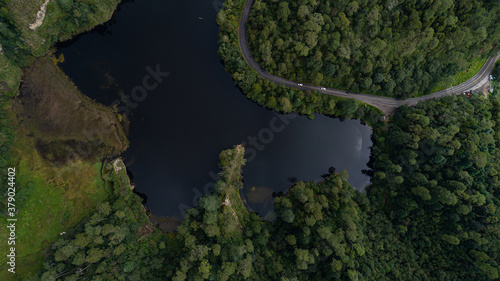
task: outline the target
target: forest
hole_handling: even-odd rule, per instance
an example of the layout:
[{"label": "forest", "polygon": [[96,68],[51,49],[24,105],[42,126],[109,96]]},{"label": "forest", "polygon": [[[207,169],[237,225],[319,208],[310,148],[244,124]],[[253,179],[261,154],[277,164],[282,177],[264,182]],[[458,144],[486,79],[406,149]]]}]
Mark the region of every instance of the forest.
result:
[{"label": "forest", "polygon": [[21,67],[25,67],[34,62],[35,59],[47,53],[54,43],[69,39],[76,34],[90,29],[106,20],[114,10],[119,1],[115,0],[100,1],[90,0],[81,1],[65,0],[58,0],[52,5],[48,5],[48,12],[43,25],[35,31],[28,28],[28,22],[40,9],[39,1],[22,1],[0,0],[0,133],[0,168],[4,168],[9,158],[9,149],[14,133],[14,126],[9,111],[11,103],[11,98],[18,94],[22,74]]},{"label": "forest", "polygon": [[[257,214],[248,212],[240,195],[244,173],[243,147],[237,146],[220,153],[220,177],[213,192],[201,198],[198,206],[189,210],[186,218],[174,233],[162,233],[150,223],[140,197],[133,192],[124,165],[106,161],[77,174],[68,173],[86,166],[43,167],[19,177],[19,191],[23,196],[22,207],[37,205],[36,212],[25,214],[25,224],[48,209],[56,209],[40,220],[41,228],[31,228],[24,233],[23,244],[43,236],[42,253],[23,256],[21,260],[35,260],[19,265],[21,271],[34,271],[31,277],[22,280],[258,280],[495,280],[499,279],[500,218],[499,193],[500,151],[496,149],[496,141],[500,139],[500,105],[497,95],[454,96],[422,103],[414,107],[400,107],[387,126],[379,121],[380,112],[356,101],[289,89],[263,80],[247,66],[239,52],[237,41],[237,27],[243,1],[227,0],[217,19],[220,29],[220,55],[238,85],[251,100],[282,112],[297,112],[311,116],[315,112],[347,118],[359,118],[373,125],[373,141],[371,167],[372,182],[366,194],[356,192],[348,182],[348,171],[332,171],[319,182],[297,182],[286,194],[275,197],[276,221],[265,221]],[[11,98],[17,94],[21,77],[20,67],[28,65],[54,42],[91,27],[99,17],[90,15],[108,4],[94,1],[61,1],[50,2],[48,24],[36,34],[19,26],[27,20],[18,1],[2,1],[0,32],[3,46],[12,46],[0,58],[4,70],[0,75],[1,104],[0,119],[0,169],[13,162],[10,153],[17,128],[10,108]],[[474,20],[491,23],[491,30],[498,30],[491,18],[494,2],[462,1],[430,1],[463,20],[458,7],[471,5],[469,11],[479,11]],[[22,146],[15,149],[33,168],[43,160],[30,158],[36,149]],[[288,8],[309,12],[313,8],[326,6],[317,2],[299,1]],[[357,12],[342,12],[349,22],[371,4],[359,1]],[[468,46],[486,53],[494,49],[483,40]],[[430,24],[437,34],[442,33],[436,25],[445,15],[433,14]],[[83,21],[72,21],[72,14],[86,8]],[[37,36],[52,33],[46,44],[36,45]],[[417,7],[417,1],[407,1],[393,9]],[[383,5],[397,2],[378,3],[379,18],[389,11]],[[394,96],[407,95],[395,85]],[[64,184],[58,185],[58,179],[47,172],[58,173]],[[433,53],[444,48],[440,38]],[[268,10],[282,4],[272,1]],[[97,199],[84,197],[95,191]],[[474,22],[466,25],[474,33]],[[38,3],[29,12],[37,13]],[[353,23],[344,29],[360,27]],[[386,29],[398,30],[397,25]],[[409,25],[399,21],[400,27]],[[17,138],[17,146],[24,140]],[[455,26],[466,26],[456,21]]]},{"label": "forest", "polygon": [[379,121],[382,112],[373,107],[355,100],[327,95],[312,91],[303,91],[285,87],[261,78],[245,61],[240,51],[238,41],[238,26],[245,1],[230,0],[224,1],[224,6],[217,16],[217,23],[219,26],[219,48],[218,52],[224,64],[226,69],[232,76],[236,84],[248,98],[265,107],[284,113],[296,112],[306,115],[310,118],[314,118],[313,113],[321,113],[347,119],[355,118],[365,120],[369,125]]},{"label": "forest", "polygon": [[41,26],[37,28],[29,28],[30,24],[34,21],[43,1],[22,1],[0,0],[0,40],[4,55],[18,66],[24,67],[33,62],[35,57],[43,56],[52,47],[54,43],[67,40],[79,33],[90,30],[97,25],[109,20],[117,5],[121,1],[117,0],[108,0],[104,1],[92,0],[84,0],[80,1],[68,0],[58,0],[49,2],[43,22]]},{"label": "forest", "polygon": [[[145,260],[152,262],[146,266],[153,269],[159,261],[162,266],[148,279],[157,280],[453,280],[495,280],[499,278],[500,205],[499,194],[500,151],[495,148],[500,135],[500,104],[496,95],[486,98],[482,95],[461,95],[434,100],[411,107],[401,107],[387,129],[382,125],[374,128],[374,143],[372,160],[373,178],[367,194],[357,192],[348,184],[348,171],[333,171],[323,176],[323,182],[297,182],[285,195],[275,197],[276,221],[265,221],[257,214],[247,212],[238,193],[242,187],[243,147],[239,146],[222,152],[220,156],[221,173],[214,192],[201,198],[198,207],[192,208],[176,233],[160,240],[164,242],[158,251],[152,245],[147,253],[130,246],[139,252],[136,259],[131,255],[120,264],[116,264],[108,247],[118,247],[112,240],[118,234],[109,234],[83,246],[75,245],[70,255],[57,254],[82,236],[77,232],[55,243],[53,247],[55,253],[47,261],[55,267],[43,273],[44,278],[58,274],[58,261],[75,272],[86,266],[82,276],[91,276],[89,272],[110,272],[114,266],[139,277],[144,274],[142,268],[129,266]],[[101,262],[97,264],[83,263],[80,249],[87,253],[87,260],[93,253],[88,245],[103,253]],[[103,221],[95,225],[108,224],[107,229],[118,229],[124,222],[116,219]],[[130,226],[125,232],[133,236],[134,229]],[[89,220],[103,212],[99,209]],[[110,258],[105,265],[104,257]]]},{"label": "forest", "polygon": [[99,204],[93,213],[88,216],[75,227],[65,231],[49,250],[40,277],[33,276],[28,280],[76,280],[86,277],[91,277],[91,280],[143,280],[150,278],[161,281],[163,265],[166,261],[165,243],[169,239],[151,224],[147,216],[140,197],[133,193],[124,165],[122,171],[113,170],[114,163],[107,161],[103,171],[103,177],[106,181],[107,188],[111,195],[108,200]]},{"label": "forest", "polygon": [[320,1],[310,0],[292,1],[256,0],[248,21],[248,39],[252,53],[259,64],[268,72],[294,81],[364,93],[400,98],[407,98],[430,93],[437,82],[444,81],[448,87],[456,82],[452,76],[460,71],[466,71],[475,58],[491,56],[500,50],[497,46],[500,41],[500,22],[499,18],[500,6],[497,1],[471,0],[391,1],[384,0],[370,1],[365,0],[349,1]]}]

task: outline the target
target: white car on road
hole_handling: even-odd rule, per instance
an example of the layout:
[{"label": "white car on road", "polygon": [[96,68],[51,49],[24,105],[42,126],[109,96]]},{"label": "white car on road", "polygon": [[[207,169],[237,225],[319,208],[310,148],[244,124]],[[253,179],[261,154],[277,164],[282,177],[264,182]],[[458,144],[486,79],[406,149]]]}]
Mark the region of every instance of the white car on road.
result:
[{"label": "white car on road", "polygon": [[303,86],[303,84],[302,83],[298,83],[298,86]]},{"label": "white car on road", "polygon": [[325,87],[321,87],[321,90],[326,90],[326,88]]}]

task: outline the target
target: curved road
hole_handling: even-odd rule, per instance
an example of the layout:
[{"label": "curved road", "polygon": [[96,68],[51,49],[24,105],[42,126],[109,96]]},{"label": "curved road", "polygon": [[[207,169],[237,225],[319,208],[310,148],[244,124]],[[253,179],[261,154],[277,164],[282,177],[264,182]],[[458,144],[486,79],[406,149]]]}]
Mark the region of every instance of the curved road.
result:
[{"label": "curved road", "polygon": [[477,74],[465,82],[451,88],[440,91],[429,95],[402,100],[386,97],[365,94],[353,93],[347,94],[346,91],[332,88],[328,88],[320,89],[323,87],[304,83],[300,87],[297,82],[273,75],[263,70],[253,57],[249,48],[247,38],[247,30],[245,25],[251,10],[254,0],[246,0],[245,6],[240,20],[238,36],[239,40],[239,46],[245,60],[262,78],[266,79],[278,84],[301,90],[310,90],[341,97],[349,98],[353,98],[357,100],[374,106],[380,109],[386,114],[393,114],[396,108],[402,105],[408,105],[412,106],[421,101],[425,101],[433,98],[437,98],[456,94],[460,94],[469,90],[484,79],[488,79],[488,76],[491,72],[497,59],[499,58],[500,54],[495,57],[490,57]]}]

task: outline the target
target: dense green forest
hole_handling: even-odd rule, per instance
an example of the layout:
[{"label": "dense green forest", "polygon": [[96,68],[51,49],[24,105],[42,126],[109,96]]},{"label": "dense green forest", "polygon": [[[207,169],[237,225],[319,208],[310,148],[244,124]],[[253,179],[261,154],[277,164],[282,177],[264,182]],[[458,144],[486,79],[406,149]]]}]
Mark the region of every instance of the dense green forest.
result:
[{"label": "dense green forest", "polygon": [[438,81],[447,79],[447,87],[455,82],[451,76],[468,68],[475,57],[492,55],[500,49],[492,47],[500,43],[500,6],[497,1],[475,0],[389,1],[385,0],[371,1],[364,0],[350,1],[290,1],[255,0],[248,23],[248,37],[251,50],[259,64],[272,74],[296,81],[366,93],[374,93],[391,97],[406,98],[422,94],[428,94]]},{"label": "dense green forest", "polygon": [[[89,243],[81,247],[90,259],[91,251],[103,252],[102,261],[96,264],[87,264],[89,272],[102,272],[108,265],[141,277],[142,269],[130,265],[150,261],[145,267],[152,269],[162,260],[160,274],[152,280],[362,280],[494,280],[499,278],[500,209],[499,192],[500,151],[495,148],[500,135],[500,104],[496,95],[490,97],[461,95],[430,101],[414,107],[401,107],[387,129],[383,126],[375,127],[372,165],[374,176],[367,195],[357,192],[347,183],[348,172],[333,172],[324,176],[324,182],[299,182],[284,195],[274,199],[277,218],[274,222],[265,221],[257,215],[246,211],[237,193],[243,187],[241,174],[244,161],[241,145],[223,152],[220,157],[221,177],[213,193],[201,198],[198,207],[191,209],[175,235],[162,239],[161,251],[153,247],[146,253],[130,239],[132,251],[138,251],[137,260],[131,253],[124,256],[122,263],[116,264],[111,253],[118,245],[108,238],[96,243]],[[83,254],[78,254],[79,246],[72,247],[71,255],[66,258],[60,251],[83,236],[83,226],[69,238],[65,238],[55,244],[55,254],[49,258],[49,264],[57,264],[54,259],[75,270],[83,265]],[[118,230],[123,221],[113,216],[94,225]],[[98,210],[88,221],[103,212]],[[126,234],[133,234],[127,226]]]},{"label": "dense green forest", "polygon": [[366,104],[357,101],[353,99],[349,99],[332,96],[310,91],[303,91],[285,87],[261,78],[245,61],[240,51],[238,41],[238,27],[243,8],[245,2],[237,0],[228,0],[224,2],[224,6],[217,16],[217,22],[219,26],[219,54],[225,65],[227,71],[232,74],[234,80],[237,86],[239,86],[247,97],[261,105],[277,111],[286,113],[295,112],[306,115],[310,118],[315,117],[312,113],[316,112],[348,119],[355,118],[365,120],[369,125],[377,122],[382,114],[380,110]]},{"label": "dense green forest", "polygon": [[[24,205],[36,205],[39,213],[70,201],[66,196],[54,197],[52,191],[62,189],[71,191],[68,196],[76,200],[99,187],[107,194],[91,204],[61,208],[50,214],[52,221],[46,215],[43,229],[29,228],[22,243],[42,235],[53,243],[44,251],[43,268],[27,280],[296,280],[494,280],[499,278],[500,223],[499,194],[500,151],[495,148],[500,137],[500,106],[497,96],[455,96],[431,101],[412,107],[401,107],[386,127],[378,121],[379,111],[350,99],[343,99],[281,87],[262,79],[246,65],[239,51],[237,41],[237,27],[243,1],[228,0],[218,17],[221,33],[219,53],[238,84],[251,100],[283,112],[295,111],[309,115],[314,112],[351,118],[362,118],[373,125],[372,183],[367,195],[356,192],[349,184],[347,171],[327,173],[322,182],[299,182],[284,195],[275,198],[276,221],[264,221],[258,214],[248,213],[239,195],[242,185],[244,154],[241,145],[220,154],[220,180],[216,183],[214,192],[201,198],[198,207],[191,209],[176,233],[162,234],[149,222],[139,197],[133,193],[123,163],[117,168],[107,161],[98,171],[102,187],[89,186],[85,189],[71,190],[77,184],[66,178],[70,183],[61,187],[53,177],[54,188],[42,182],[50,168],[18,179],[29,183],[19,188],[33,201]],[[15,130],[9,110],[11,97],[17,93],[21,77],[20,66],[28,63],[49,45],[23,45],[40,35],[18,26],[28,19],[20,12],[3,18],[1,28],[10,27],[0,33],[15,48],[0,54],[0,61],[7,70],[0,73],[0,84],[2,108],[0,112],[0,169],[10,161],[8,152]],[[73,13],[91,2],[97,12],[96,1],[54,1],[49,4],[48,25],[39,29],[41,35],[53,29],[54,36],[46,39],[53,42],[64,38],[61,32],[78,32],[80,25],[72,27],[70,17],[58,13],[65,7]],[[68,222],[76,211],[70,208],[88,208],[89,215],[75,225]],[[22,11],[17,1],[3,1],[1,12],[5,13],[4,5],[13,11]],[[61,236],[53,224],[71,226]],[[30,11],[36,13],[42,3],[36,3]],[[36,212],[27,214],[25,224],[30,217],[38,218]],[[40,259],[37,251],[35,261],[30,265],[36,265]],[[487,51],[489,46],[472,46]],[[310,4],[297,2],[298,7]],[[26,154],[33,153],[33,149],[26,149]],[[81,166],[68,168],[77,171]]]},{"label": "dense green forest", "polygon": [[500,106],[497,95],[491,95],[488,100],[481,95],[468,97],[463,95],[429,101],[414,107],[400,107],[389,127],[389,132],[387,136],[381,133],[375,134],[376,144],[387,143],[373,147],[373,165],[374,173],[373,184],[368,192],[371,201],[374,207],[384,210],[391,222],[399,229],[402,241],[419,256],[418,263],[420,268],[429,270],[426,274],[437,280],[493,279],[498,278],[499,263],[500,213],[499,207],[500,183],[498,178],[500,169],[500,151],[496,148],[500,135]]},{"label": "dense green forest", "polygon": [[[12,123],[11,114],[8,110],[8,103],[10,98],[2,95],[0,97],[0,170],[5,171],[7,170],[10,160],[10,149],[15,136],[14,130],[14,126]],[[7,191],[7,175],[2,175],[0,178],[0,184],[4,187],[0,188],[2,194]],[[0,207],[2,211],[6,210],[7,200],[0,200]]]},{"label": "dense green forest", "polygon": [[[46,251],[50,244],[57,240],[59,233],[75,225],[89,214],[102,202],[109,199],[102,182],[97,175],[100,165],[100,159],[75,159],[63,165],[45,162],[36,149],[33,132],[23,129],[18,114],[15,109],[13,99],[19,99],[20,86],[23,81],[23,71],[41,56],[50,56],[54,43],[69,39],[77,34],[91,29],[95,26],[109,20],[119,1],[115,0],[98,1],[94,0],[57,0],[53,1],[37,0],[30,1],[8,0],[0,0],[0,191],[1,197],[0,201],[1,217],[5,218],[7,209],[7,167],[16,167],[16,195],[15,199],[16,217],[23,223],[16,225],[17,240],[23,242],[16,245],[16,274],[8,273],[6,264],[7,258],[5,254],[12,245],[1,243],[0,250],[4,253],[0,273],[0,280],[27,280],[28,276],[38,272]],[[62,92],[68,89],[63,87],[72,83],[53,64],[51,70],[58,72],[57,77],[50,77],[43,82],[54,85]],[[7,237],[9,233],[5,227],[0,230],[0,236]],[[65,80],[65,85],[55,85],[61,80]]]}]

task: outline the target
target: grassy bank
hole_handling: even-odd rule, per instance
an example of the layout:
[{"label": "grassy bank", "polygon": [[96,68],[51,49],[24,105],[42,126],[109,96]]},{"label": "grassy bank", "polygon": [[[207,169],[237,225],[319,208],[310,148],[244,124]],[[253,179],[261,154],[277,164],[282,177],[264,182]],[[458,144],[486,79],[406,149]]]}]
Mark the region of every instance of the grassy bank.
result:
[{"label": "grassy bank", "polygon": [[233,217],[234,221],[233,223],[242,229],[245,224],[249,221],[249,213],[245,207],[240,196],[240,191],[243,187],[242,176],[242,168],[245,162],[244,155],[244,149],[242,145],[238,145],[234,149],[223,151],[220,156],[221,160],[221,169],[222,167],[221,179],[219,186],[224,186],[220,191],[220,199],[222,202],[223,208],[222,213],[225,215],[230,215],[227,217]]}]

